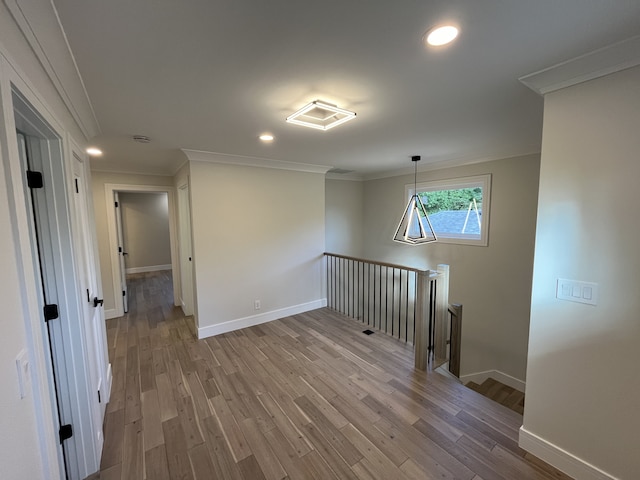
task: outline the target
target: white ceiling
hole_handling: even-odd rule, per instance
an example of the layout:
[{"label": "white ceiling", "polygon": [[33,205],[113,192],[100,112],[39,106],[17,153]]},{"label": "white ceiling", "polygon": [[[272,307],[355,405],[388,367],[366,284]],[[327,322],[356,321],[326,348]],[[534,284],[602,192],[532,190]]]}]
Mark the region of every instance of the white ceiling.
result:
[{"label": "white ceiling", "polygon": [[[90,142],[104,149],[104,156],[92,162],[96,170],[173,174],[185,158],[180,148],[335,167],[370,176],[410,166],[410,155],[422,155],[423,163],[465,163],[540,151],[543,99],[517,80],[518,78],[640,33],[640,0],[496,0],[474,1],[442,0],[333,0],[317,1],[269,0],[86,0],[54,0],[102,132]],[[318,98],[357,112],[357,119],[325,132],[285,123],[285,118],[305,104]],[[435,49],[423,46],[422,35],[435,24],[455,22],[462,32],[453,44]],[[277,137],[272,144],[262,144],[256,137],[266,131]],[[150,136],[152,144],[137,144],[130,138],[135,134]]]}]

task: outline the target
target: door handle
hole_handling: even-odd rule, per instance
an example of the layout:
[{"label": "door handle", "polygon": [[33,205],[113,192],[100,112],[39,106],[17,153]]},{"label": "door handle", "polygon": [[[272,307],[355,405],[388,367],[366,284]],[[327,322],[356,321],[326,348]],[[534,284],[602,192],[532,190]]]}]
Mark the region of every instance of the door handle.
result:
[{"label": "door handle", "polygon": [[99,299],[96,297],[94,297],[93,301],[94,307],[103,306],[104,300],[105,299]]}]

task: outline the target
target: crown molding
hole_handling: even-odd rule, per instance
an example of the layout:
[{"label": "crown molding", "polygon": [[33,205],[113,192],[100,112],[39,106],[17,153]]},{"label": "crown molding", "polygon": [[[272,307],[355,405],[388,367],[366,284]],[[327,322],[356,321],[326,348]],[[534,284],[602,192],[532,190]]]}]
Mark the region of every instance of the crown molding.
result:
[{"label": "crown molding", "polygon": [[[99,124],[82,78],[56,9],[52,2],[45,2],[21,1],[19,5],[17,0],[3,0],[27,42],[74,120],[87,139],[91,138],[100,133]],[[43,24],[41,16],[48,17],[56,24],[57,28],[50,29],[39,26]],[[47,5],[50,10],[43,10],[43,5]]]},{"label": "crown molding", "polygon": [[619,71],[640,65],[640,35],[622,41],[557,64],[548,68],[520,77],[519,81],[539,94],[544,95],[551,92],[601,77]]},{"label": "crown molding", "polygon": [[365,176],[355,173],[341,174],[331,173],[327,173],[325,178],[329,180],[335,180],[350,181],[361,182],[365,181]]},{"label": "crown molding", "polygon": [[195,161],[219,164],[265,168],[287,170],[310,173],[326,174],[332,167],[283,161],[265,158],[244,156],[194,150],[186,149],[181,149],[190,161]]}]

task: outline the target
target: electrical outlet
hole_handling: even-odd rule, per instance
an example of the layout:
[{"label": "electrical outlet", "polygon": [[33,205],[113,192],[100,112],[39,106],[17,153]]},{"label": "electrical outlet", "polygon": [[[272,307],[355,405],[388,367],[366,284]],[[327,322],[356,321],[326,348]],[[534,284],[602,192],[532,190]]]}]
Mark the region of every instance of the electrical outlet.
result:
[{"label": "electrical outlet", "polygon": [[254,309],[256,310],[260,310],[261,308],[261,304],[260,300],[255,300],[254,303]]}]

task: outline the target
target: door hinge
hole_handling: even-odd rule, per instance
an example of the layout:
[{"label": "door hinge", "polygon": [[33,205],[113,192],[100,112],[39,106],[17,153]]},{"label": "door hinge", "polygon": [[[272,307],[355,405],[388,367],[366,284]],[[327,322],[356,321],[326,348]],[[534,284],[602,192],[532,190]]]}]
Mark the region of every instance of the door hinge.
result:
[{"label": "door hinge", "polygon": [[60,428],[59,433],[60,443],[62,444],[64,440],[66,440],[72,437],[73,435],[73,431],[71,423],[66,425],[62,425]]},{"label": "door hinge", "polygon": [[122,247],[119,246],[118,248],[118,252],[121,253],[122,253]]},{"label": "door hinge", "polygon": [[78,180],[76,177],[75,182],[75,187],[76,193],[79,193],[79,189]]},{"label": "door hinge", "polygon": [[115,206],[116,208],[120,205],[119,204],[118,202],[115,202]]},{"label": "door hinge", "polygon": [[87,298],[87,302],[90,303],[91,301],[89,289],[86,289]]},{"label": "door hinge", "polygon": [[43,177],[41,172],[28,170],[26,172],[27,180],[27,184],[29,188],[34,189],[43,188]]},{"label": "door hinge", "polygon": [[49,321],[55,319],[57,319],[59,316],[58,306],[55,304],[48,304],[50,305],[45,305],[43,309],[45,321]]},{"label": "door hinge", "polygon": [[101,403],[101,395],[100,390],[97,391],[98,397],[98,402]]},{"label": "door hinge", "polygon": [[126,293],[123,289],[122,294],[124,296],[126,296]]}]

